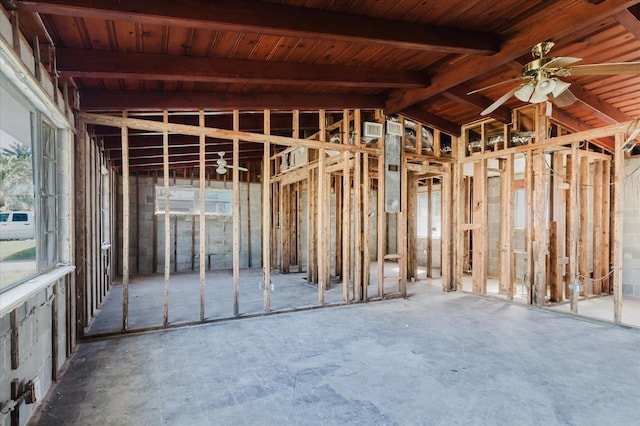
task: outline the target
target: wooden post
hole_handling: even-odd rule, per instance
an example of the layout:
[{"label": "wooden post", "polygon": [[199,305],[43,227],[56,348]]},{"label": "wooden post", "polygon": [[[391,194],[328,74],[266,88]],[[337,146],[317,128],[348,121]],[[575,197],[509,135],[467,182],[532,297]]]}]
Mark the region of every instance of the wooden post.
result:
[{"label": "wooden post", "polygon": [[[384,271],[386,240],[387,240],[386,229],[386,217],[384,197],[385,191],[385,156],[384,152],[385,146],[385,140],[382,136],[379,141],[379,150],[377,168],[378,185],[377,190],[377,258],[378,280],[378,297],[384,298]],[[379,120],[383,119],[380,111],[377,111],[376,114]]]},{"label": "wooden post", "polygon": [[[342,235],[343,213],[343,179],[340,175],[336,177],[330,177],[329,181],[333,183],[335,203],[335,219],[332,224],[335,230],[334,250],[335,274],[336,278],[338,276],[342,277]],[[344,154],[348,155],[348,152],[340,154],[344,162]]]},{"label": "wooden post", "polygon": [[611,194],[611,180],[610,161],[605,159],[603,167],[602,184],[603,189],[602,200],[602,210],[603,214],[601,231],[602,247],[602,259],[600,276],[603,277],[602,284],[602,291],[607,294],[611,292],[610,279],[610,238],[611,210],[610,200]]},{"label": "wooden post", "polygon": [[87,127],[86,123],[82,118],[78,122],[78,139],[77,143],[70,145],[75,147],[74,169],[74,189],[76,202],[74,203],[75,207],[74,219],[75,261],[76,266],[75,281],[76,292],[75,304],[76,318],[75,316],[76,328],[76,334],[78,338],[82,338],[84,333],[86,310],[86,284],[87,280],[86,269],[86,255],[87,251],[86,240],[87,236],[86,227],[86,161]]},{"label": "wooden post", "polygon": [[527,221],[526,226],[526,233],[525,246],[527,262],[525,266],[526,270],[526,285],[528,289],[528,294],[527,298],[529,304],[533,303],[533,279],[534,269],[533,265],[534,261],[533,245],[534,237],[534,213],[532,209],[534,205],[534,151],[527,151],[525,175],[525,189],[527,201],[526,205],[529,206],[526,217]]},{"label": "wooden post", "polygon": [[397,219],[396,232],[396,247],[399,257],[398,261],[399,275],[399,291],[402,296],[406,298],[407,292],[407,207],[408,203],[407,196],[407,186],[408,177],[406,163],[403,158],[404,144],[401,142],[400,183],[400,212],[396,214]]},{"label": "wooden post", "polygon": [[[323,307],[325,303],[325,292],[327,284],[326,268],[326,264],[329,260],[327,253],[325,251],[325,246],[329,247],[326,239],[325,226],[326,222],[325,218],[329,213],[327,209],[325,192],[329,190],[326,184],[327,181],[325,169],[325,147],[319,149],[317,184],[317,226],[316,230],[318,235],[317,240],[318,285],[318,301]],[[322,142],[326,142],[326,121],[325,110],[319,110],[319,137]]]},{"label": "wooden post", "polygon": [[545,302],[546,292],[546,261],[548,248],[547,243],[547,233],[546,224],[547,218],[545,210],[545,179],[546,171],[544,150],[540,149],[537,153],[532,152],[535,173],[534,184],[534,204],[532,204],[534,227],[534,248],[532,261],[534,265],[534,269],[532,299],[532,303],[538,306],[542,306]]},{"label": "wooden post", "polygon": [[614,219],[612,231],[613,231],[613,290],[614,310],[614,320],[617,324],[622,322],[622,304],[623,250],[623,217],[624,195],[624,152],[622,148],[625,140],[625,133],[616,133],[615,138],[614,171],[613,203],[614,205],[613,220]]},{"label": "wooden post", "polygon": [[406,273],[407,279],[418,280],[418,253],[417,230],[417,221],[418,213],[417,198],[418,180],[417,180],[414,172],[408,172],[407,185],[407,194],[408,198],[407,203],[407,211],[406,215],[407,219],[407,275]]},{"label": "wooden post", "polygon": [[[235,317],[239,316],[240,264],[240,193],[239,170],[239,140],[236,136],[233,140],[233,170],[232,174],[233,182],[233,255],[233,274],[234,296],[233,311]],[[233,112],[233,128],[236,132],[240,130],[239,123],[239,110],[235,109]]]},{"label": "wooden post", "polygon": [[200,289],[200,320],[204,322],[205,316],[205,281],[206,267],[205,263],[206,257],[206,220],[205,211],[206,207],[205,203],[206,179],[206,139],[204,130],[205,128],[205,121],[204,110],[199,110],[199,124],[201,131],[199,138],[199,267]]},{"label": "wooden post", "polygon": [[593,295],[600,295],[602,287],[602,279],[601,275],[602,267],[602,229],[603,205],[602,198],[603,194],[602,181],[602,172],[603,162],[600,160],[594,160],[593,199],[592,205],[593,211],[593,238],[592,242],[593,264]]},{"label": "wooden post", "polygon": [[514,295],[514,283],[512,279],[513,260],[512,262],[513,244],[512,230],[513,228],[513,214],[514,210],[513,203],[514,158],[514,154],[507,154],[504,163],[504,168],[501,178],[501,208],[502,214],[500,218],[500,245],[499,243],[501,257],[500,266],[500,286],[506,293],[508,300],[512,300]]},{"label": "wooden post", "polygon": [[[123,285],[122,308],[122,330],[126,331],[128,327],[129,278],[129,256],[130,208],[129,171],[128,128],[124,124],[121,129],[122,159],[123,185],[123,223],[122,232],[123,246],[122,250],[123,264]],[[127,118],[127,112],[123,111],[123,118]]]},{"label": "wooden post", "polygon": [[[432,206],[433,198],[433,179],[427,179],[427,210],[426,215],[427,221],[426,225],[427,229],[426,252],[426,278],[433,278],[433,210]],[[442,182],[441,182],[441,197],[443,193]],[[452,207],[445,207],[445,212],[449,210]]]},{"label": "wooden post", "polygon": [[[341,244],[342,250],[342,268],[343,290],[343,301],[349,304],[349,292],[351,265],[351,258],[350,254],[351,250],[351,201],[351,176],[349,160],[351,155],[347,150],[343,154],[343,175],[342,179],[343,183],[342,196],[343,194],[342,207],[342,240]],[[342,143],[348,146],[350,141],[349,124],[349,110],[343,110],[342,134],[343,138]]]},{"label": "wooden post", "polygon": [[[453,221],[454,243],[452,253],[454,262],[452,266],[453,270],[452,278],[454,281],[451,285],[451,291],[461,290],[463,282],[463,273],[465,265],[465,257],[467,253],[465,233],[462,228],[463,224],[468,223],[466,219],[466,210],[469,203],[466,193],[466,182],[463,171],[463,164],[458,163],[452,166],[452,178],[453,186],[452,190],[453,198],[451,205],[454,210],[452,215]],[[456,158],[459,162],[464,156],[466,148],[466,140],[463,132],[463,136],[457,139],[456,148]],[[448,210],[442,209],[442,214],[447,214]]]},{"label": "wooden post", "polygon": [[587,296],[589,289],[589,253],[590,249],[589,244],[589,219],[588,215],[589,211],[589,157],[583,156],[580,163],[580,179],[579,202],[579,224],[580,228],[579,237],[579,272],[583,288],[581,294]]},{"label": "wooden post", "polygon": [[473,223],[475,226],[473,232],[473,290],[475,293],[486,294],[487,274],[487,253],[486,249],[487,245],[487,178],[486,159],[482,158],[474,163],[473,186]]},{"label": "wooden post", "polygon": [[368,288],[370,283],[371,273],[371,261],[370,238],[371,224],[370,217],[371,207],[370,203],[371,191],[371,185],[369,165],[369,154],[364,152],[362,159],[362,164],[363,174],[362,178],[363,182],[362,201],[362,231],[363,265],[362,300],[368,300]]},{"label": "wooden post", "polygon": [[578,201],[579,177],[579,164],[580,160],[578,146],[578,142],[573,142],[570,156],[567,160],[567,174],[570,178],[570,186],[567,205],[567,221],[566,226],[568,250],[569,251],[568,278],[565,290],[570,300],[570,308],[572,313],[577,313],[578,306],[577,305],[579,293],[577,289],[571,290],[571,288],[578,283],[578,258],[577,241],[579,228],[578,211],[577,205]]},{"label": "wooden post", "polygon": [[[263,171],[262,175],[263,185],[263,195],[262,227],[263,239],[262,237],[263,263],[263,281],[264,285],[263,298],[264,312],[270,312],[270,287],[271,281],[270,277],[271,259],[271,248],[270,244],[271,236],[271,196],[270,146],[270,142],[265,141],[263,145]],[[264,134],[269,136],[271,127],[270,120],[270,110],[264,109]]]},{"label": "wooden post", "polygon": [[441,214],[441,275],[443,291],[447,292],[455,290],[453,268],[452,234],[451,230],[452,226],[452,218],[450,212],[452,204],[452,176],[450,163],[443,163],[444,171],[442,176],[441,185],[441,204],[443,211]]},{"label": "wooden post", "polygon": [[[171,233],[170,210],[169,168],[169,133],[166,128],[163,132],[163,169],[164,213],[164,298],[163,323],[166,327],[168,325],[169,303],[170,274],[171,252]],[[163,121],[168,124],[168,112],[166,109],[163,113]]]},{"label": "wooden post", "polygon": [[[362,166],[361,162],[362,154],[358,151],[354,156],[354,176],[353,180],[354,194],[353,200],[354,210],[354,252],[355,260],[353,278],[353,296],[356,301],[362,301],[362,285],[363,279],[362,275],[363,271],[362,267],[363,263],[362,228],[363,205],[362,200]],[[355,126],[359,126],[359,118],[355,118]],[[360,113],[357,109],[354,115]]]}]

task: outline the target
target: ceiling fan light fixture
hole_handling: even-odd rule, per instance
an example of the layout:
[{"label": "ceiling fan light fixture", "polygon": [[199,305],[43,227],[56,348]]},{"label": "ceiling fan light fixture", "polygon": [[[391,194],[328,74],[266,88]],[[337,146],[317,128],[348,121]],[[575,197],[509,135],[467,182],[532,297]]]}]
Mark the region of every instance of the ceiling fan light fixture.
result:
[{"label": "ceiling fan light fixture", "polygon": [[216,172],[219,174],[226,174],[227,170],[225,166],[220,165],[216,168]]},{"label": "ceiling fan light fixture", "polygon": [[557,79],[553,79],[555,80],[555,87],[552,92],[553,97],[556,98],[559,96],[569,88],[570,85],[571,84]]},{"label": "ceiling fan light fixture", "polygon": [[520,100],[524,102],[529,102],[530,99],[534,91],[534,86],[529,83],[522,85],[519,89],[514,92],[515,97]]}]

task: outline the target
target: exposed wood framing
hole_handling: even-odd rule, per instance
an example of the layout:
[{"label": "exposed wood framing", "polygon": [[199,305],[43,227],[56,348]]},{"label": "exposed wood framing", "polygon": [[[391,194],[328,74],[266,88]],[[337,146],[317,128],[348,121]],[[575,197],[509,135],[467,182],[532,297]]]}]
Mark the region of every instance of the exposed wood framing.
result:
[{"label": "exposed wood framing", "polygon": [[514,176],[514,154],[507,155],[503,163],[504,167],[501,177],[501,204],[500,231],[500,240],[499,244],[500,252],[500,288],[507,293],[507,300],[512,300],[514,295],[514,286],[513,275],[515,270],[512,259],[513,255],[513,216],[514,208],[513,204],[514,194],[513,184]]},{"label": "exposed wood framing", "polygon": [[[163,132],[163,176],[164,198],[164,296],[163,319],[163,324],[168,326],[169,302],[170,274],[171,254],[171,228],[169,188],[169,133],[166,128]],[[168,111],[163,111],[163,122],[168,124]]]},{"label": "exposed wood framing", "polygon": [[206,169],[205,165],[206,159],[206,139],[204,131],[205,127],[205,121],[204,110],[199,110],[199,126],[201,130],[199,137],[199,269],[200,291],[200,320],[203,322],[206,316],[205,309],[206,271],[206,213],[205,209],[206,173]]},{"label": "exposed wood framing", "polygon": [[[234,138],[233,143],[233,167],[232,171],[233,187],[233,205],[232,209],[233,219],[233,266],[234,303],[233,308],[234,316],[239,316],[240,274],[240,193],[239,170],[239,146],[240,142],[238,138]],[[233,130],[239,131],[239,112],[237,109],[233,111]],[[248,216],[250,216],[250,210],[248,210]]]},{"label": "exposed wood framing", "polygon": [[263,146],[262,191],[263,208],[262,213],[262,233],[263,267],[263,304],[265,313],[270,311],[270,288],[271,278],[270,276],[271,262],[271,194],[270,142],[268,142],[268,136],[270,133],[270,110],[264,110],[264,135],[266,140]]},{"label": "exposed wood framing", "polygon": [[[342,269],[341,273],[343,282],[343,301],[348,304],[350,299],[349,292],[351,269],[351,221],[352,217],[351,212],[351,182],[350,153],[345,151],[343,154],[343,174],[342,179],[343,183],[342,196],[343,194],[342,207],[342,239],[341,243],[342,249]],[[344,110],[342,124],[342,143],[346,145],[350,144],[350,133],[349,110]]]},{"label": "exposed wood framing", "polygon": [[615,140],[616,148],[613,161],[614,163],[613,210],[612,242],[613,240],[613,290],[614,312],[614,320],[617,324],[622,322],[622,303],[623,253],[623,219],[624,197],[624,152],[622,148],[625,140],[625,133],[621,132],[615,134]]},{"label": "exposed wood framing", "polygon": [[487,173],[487,169],[486,160],[482,159],[474,163],[473,180],[473,224],[478,226],[473,231],[473,248],[472,252],[473,256],[473,291],[482,294],[486,294],[487,274]]},{"label": "exposed wood framing", "polygon": [[[122,330],[125,331],[128,329],[128,314],[129,292],[129,260],[130,220],[130,199],[129,170],[128,129],[124,121],[121,128],[122,158],[123,156],[122,174],[123,190],[122,219],[123,223],[122,228],[122,241],[123,245],[122,250],[123,263],[122,268],[123,272],[122,283],[123,287],[122,306]],[[127,119],[127,112],[123,111],[123,121]]]},{"label": "exposed wood framing", "polygon": [[589,159],[583,156],[580,162],[580,177],[579,200],[579,207],[578,211],[579,217],[579,238],[578,243],[579,247],[578,268],[578,272],[580,276],[580,280],[583,286],[581,293],[583,295],[589,294],[590,278],[589,251],[590,253],[589,240],[589,210],[588,206],[590,185],[589,178]]}]

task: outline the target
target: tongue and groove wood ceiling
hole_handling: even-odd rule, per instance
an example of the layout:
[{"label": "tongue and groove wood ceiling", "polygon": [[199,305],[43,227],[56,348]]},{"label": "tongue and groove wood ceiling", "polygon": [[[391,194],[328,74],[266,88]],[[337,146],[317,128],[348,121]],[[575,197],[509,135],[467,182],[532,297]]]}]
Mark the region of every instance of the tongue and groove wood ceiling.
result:
[{"label": "tongue and groove wood ceiling", "polygon": [[[17,10],[26,27],[29,22],[41,21],[55,48],[55,69],[62,79],[72,79],[79,92],[82,111],[156,110],[166,108],[174,110],[294,109],[384,108],[386,113],[403,113],[452,135],[460,134],[460,125],[480,119],[480,112],[516,84],[507,84],[467,96],[468,91],[520,76],[522,65],[531,60],[530,48],[539,41],[552,40],[557,44],[549,55],[583,57],[581,64],[640,61],[640,1],[604,0],[356,0],[352,1],[314,0],[251,1],[247,0],[149,0],[127,1],[99,0],[1,0],[9,10]],[[578,102],[557,112],[570,129],[579,130],[640,118],[640,75],[628,75],[566,77]],[[491,115],[496,119],[509,122],[511,109],[524,104],[513,97]]]}]

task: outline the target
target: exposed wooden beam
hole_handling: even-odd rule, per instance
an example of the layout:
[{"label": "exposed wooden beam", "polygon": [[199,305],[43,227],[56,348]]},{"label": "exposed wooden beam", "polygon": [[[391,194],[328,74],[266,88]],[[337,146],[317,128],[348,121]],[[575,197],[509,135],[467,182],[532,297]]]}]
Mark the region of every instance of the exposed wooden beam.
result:
[{"label": "exposed wooden beam", "polygon": [[631,8],[626,10],[623,10],[615,14],[615,17],[618,22],[637,39],[640,39],[640,6],[636,4],[635,10]]},{"label": "exposed wooden beam", "polygon": [[[248,113],[244,114],[240,114],[240,131],[257,131],[262,132],[263,126],[263,116],[253,113]],[[207,127],[233,129],[232,114],[217,114],[211,115],[206,115],[205,119]],[[291,113],[273,113],[271,130],[279,132],[286,130],[291,130],[293,126],[293,122],[291,118]],[[312,130],[317,131],[318,127],[318,116],[316,112],[311,113],[300,113],[298,124],[300,130]],[[110,127],[94,126],[92,128],[96,137],[108,139],[117,138],[119,143],[120,133]],[[134,138],[143,137],[162,137],[162,132],[152,133],[146,132],[140,133],[132,130],[129,134],[131,142],[130,148],[135,145]],[[194,123],[192,115],[173,115],[169,114],[173,123],[188,124]],[[172,136],[171,144],[176,139]],[[136,114],[130,114],[133,118]]]},{"label": "exposed wooden beam", "polygon": [[581,86],[576,84],[572,84],[570,90],[581,103],[592,111],[596,115],[605,122],[609,124],[614,124],[631,120],[632,118],[610,104],[604,101],[597,96],[589,92]]},{"label": "exposed wooden beam", "polygon": [[[559,108],[555,107],[552,110],[551,120],[568,130],[575,132],[580,132],[590,130],[592,126],[590,126]],[[592,140],[599,146],[613,153],[614,143],[610,138],[599,138]]]},{"label": "exposed wooden beam", "polygon": [[[494,101],[478,93],[468,94],[472,89],[463,85],[459,85],[450,88],[442,94],[444,96],[452,100],[469,106],[475,109],[478,113],[490,106]],[[491,113],[488,116],[506,124],[511,123],[512,119],[511,110],[503,105],[501,106]]]},{"label": "exposed wooden beam", "polygon": [[[506,40],[499,52],[489,57],[475,56],[448,66],[447,72],[438,74],[432,78],[431,86],[425,88],[396,91],[388,100],[386,104],[386,112],[391,113],[400,111],[445,91],[457,85],[507,63],[527,53],[529,48],[542,40],[563,37],[580,29],[591,25],[609,16],[634,5],[638,1],[618,0],[609,0],[599,5],[584,4],[576,2],[564,9],[562,13],[549,14],[545,8],[541,8],[539,12],[535,13],[519,24],[523,31]],[[532,26],[536,31],[531,31]]]},{"label": "exposed wooden beam", "polygon": [[469,54],[492,54],[500,48],[498,36],[477,31],[400,21],[279,4],[242,0],[217,0],[213,8],[210,2],[199,0],[186,1],[152,0],[129,2],[116,2],[109,0],[96,0],[89,2],[82,0],[16,0],[12,3],[19,9],[42,13],[107,20],[137,22],[142,24],[175,26],[220,31],[246,32],[288,37],[309,37],[317,39],[384,46],[388,47]]},{"label": "exposed wooden beam", "polygon": [[461,136],[461,126],[429,112],[428,112],[421,108],[414,106],[401,111],[401,114],[410,119],[421,123],[451,135],[456,136]]},{"label": "exposed wooden beam", "polygon": [[190,81],[222,83],[252,83],[305,85],[309,84],[334,86],[355,87],[406,88],[425,87],[430,83],[426,74],[413,71],[319,64],[307,64],[284,62],[269,62],[252,60],[220,59],[204,57],[174,56],[82,49],[57,48],[57,68],[63,77],[84,77],[88,78]]},{"label": "exposed wooden beam", "polygon": [[124,91],[82,90],[81,95],[81,109],[85,111],[151,110],[169,109],[174,110],[195,110],[199,109],[214,110],[228,110],[232,109],[255,110],[263,108],[280,109],[297,109],[306,110],[354,108],[372,108],[381,107],[384,103],[383,98],[377,96],[344,94],[278,93],[249,93],[207,92],[172,92],[150,91]]}]

